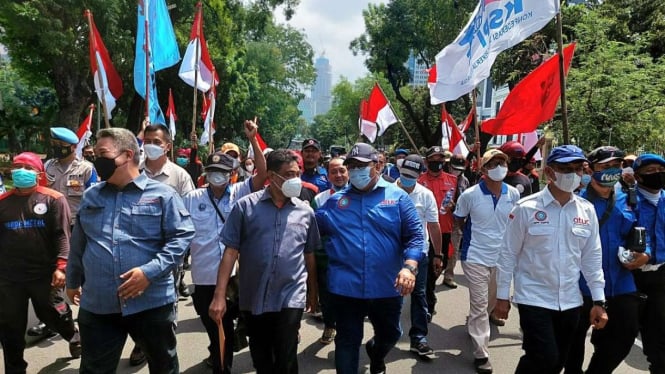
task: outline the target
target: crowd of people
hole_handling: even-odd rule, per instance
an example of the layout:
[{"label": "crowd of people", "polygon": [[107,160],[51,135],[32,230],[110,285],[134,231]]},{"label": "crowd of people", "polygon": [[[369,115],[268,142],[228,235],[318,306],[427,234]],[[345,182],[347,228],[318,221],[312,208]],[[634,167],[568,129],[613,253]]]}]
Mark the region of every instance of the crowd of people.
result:
[{"label": "crowd of people", "polygon": [[[457,288],[455,269],[458,261],[468,282],[469,309],[466,327],[473,346],[473,367],[478,374],[494,372],[489,355],[490,325],[504,326],[512,305],[518,309],[524,351],[515,373],[612,373],[628,354],[639,333],[651,373],[665,373],[665,159],[656,154],[629,155],[614,146],[603,146],[586,153],[572,144],[555,147],[547,154],[538,175],[534,156],[543,142],[528,150],[513,140],[470,161],[439,146],[427,148],[424,155],[398,148],[390,155],[358,142],[345,154],[324,158],[321,143],[307,138],[299,151],[260,149],[255,122],[246,120],[243,127],[253,156],[243,158],[239,146],[227,142],[200,162],[194,134],[191,147],[173,151],[173,140],[165,126],[145,126],[138,135],[121,128],[101,129],[94,144],[77,152],[78,137],[68,128],[51,128],[52,158],[44,162],[31,151],[14,156],[11,168],[13,189],[0,195],[0,284],[0,335],[6,373],[26,373],[28,365],[24,357],[29,300],[42,323],[29,329],[32,334],[58,333],[68,342],[71,356],[81,358],[80,373],[115,373],[128,335],[135,342],[129,362],[136,366],[146,361],[151,373],[179,373],[176,330],[178,298],[190,297],[209,339],[207,363],[214,373],[231,373],[236,345],[246,337],[256,373],[298,373],[298,332],[304,312],[320,314],[324,324],[320,344],[335,344],[334,365],[338,373],[357,374],[363,342],[372,373],[385,373],[385,359],[403,333],[400,321],[405,296],[410,296],[410,351],[421,358],[431,358],[434,352],[428,341],[428,325],[437,311],[436,282],[441,276],[444,287]],[[586,336],[592,327],[589,366],[583,369]],[[372,323],[373,336],[363,339],[365,317]],[[189,268],[193,286],[184,284],[183,274]],[[79,305],[75,321],[70,304]]]}]

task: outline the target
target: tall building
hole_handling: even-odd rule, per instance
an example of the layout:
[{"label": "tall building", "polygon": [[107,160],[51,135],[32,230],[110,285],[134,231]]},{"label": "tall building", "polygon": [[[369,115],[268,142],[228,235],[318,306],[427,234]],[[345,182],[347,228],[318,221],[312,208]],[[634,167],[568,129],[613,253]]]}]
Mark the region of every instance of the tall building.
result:
[{"label": "tall building", "polygon": [[332,103],[332,68],[328,59],[323,55],[322,55],[315,60],[315,67],[317,76],[314,87],[312,89],[311,97],[314,103],[314,116],[325,114],[330,110]]},{"label": "tall building", "polygon": [[409,85],[417,87],[422,86],[426,86],[428,78],[428,69],[426,65],[418,60],[411,50],[408,60],[405,65],[408,70],[410,74],[410,78]]}]

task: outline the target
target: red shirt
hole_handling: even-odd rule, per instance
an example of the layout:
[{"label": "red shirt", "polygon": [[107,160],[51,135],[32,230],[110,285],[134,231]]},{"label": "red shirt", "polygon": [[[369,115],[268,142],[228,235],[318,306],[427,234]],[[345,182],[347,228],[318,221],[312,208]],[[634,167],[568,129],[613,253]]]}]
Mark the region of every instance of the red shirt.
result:
[{"label": "red shirt", "polygon": [[453,225],[453,211],[452,204],[448,204],[448,208],[441,209],[447,194],[449,193],[449,202],[452,202],[455,196],[457,185],[457,177],[442,171],[439,175],[435,177],[428,172],[420,176],[418,182],[433,192],[439,211],[439,220],[440,228],[442,233],[451,233]]}]

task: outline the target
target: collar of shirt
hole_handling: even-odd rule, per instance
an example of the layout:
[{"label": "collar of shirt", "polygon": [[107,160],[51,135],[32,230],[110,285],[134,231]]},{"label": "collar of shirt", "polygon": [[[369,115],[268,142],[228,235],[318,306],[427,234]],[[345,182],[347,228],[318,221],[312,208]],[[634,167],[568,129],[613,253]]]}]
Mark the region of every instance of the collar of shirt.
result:
[{"label": "collar of shirt", "polygon": [[121,189],[119,189],[114,185],[110,184],[106,182],[101,182],[106,184],[100,188],[113,188],[119,191],[123,191],[129,188],[133,188],[133,186],[141,190],[145,190],[147,183],[150,178],[144,173],[140,173],[137,177]]},{"label": "collar of shirt", "polygon": [[[263,191],[261,196],[259,200],[261,201],[270,200],[272,203],[272,197],[269,190],[269,186],[266,186]],[[288,202],[295,206],[296,204],[296,202],[294,200],[294,198],[287,198],[287,202]]]},{"label": "collar of shirt", "polygon": [[160,170],[154,172],[148,168],[144,160],[144,162],[140,167],[141,170],[145,171],[145,173],[149,176],[153,177],[153,178],[163,174],[164,175],[168,177],[172,174],[172,167],[176,164],[173,164],[168,158],[165,163]]},{"label": "collar of shirt", "polygon": [[[544,208],[545,207],[546,207],[550,204],[556,201],[558,202],[551,193],[550,189],[547,187],[545,187],[541,196]],[[571,197],[568,201],[564,206],[569,204],[572,203],[577,204],[577,199],[581,198],[579,196],[573,193],[571,193]]]}]

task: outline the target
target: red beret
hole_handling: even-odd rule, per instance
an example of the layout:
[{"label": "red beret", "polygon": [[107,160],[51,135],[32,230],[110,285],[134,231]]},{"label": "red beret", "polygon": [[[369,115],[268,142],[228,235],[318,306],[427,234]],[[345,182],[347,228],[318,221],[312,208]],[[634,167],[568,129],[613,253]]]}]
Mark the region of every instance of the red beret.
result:
[{"label": "red beret", "polygon": [[32,167],[41,172],[44,172],[44,166],[40,156],[34,153],[30,152],[24,152],[15,156],[13,160],[12,165],[23,164],[28,165]]}]

